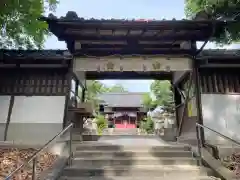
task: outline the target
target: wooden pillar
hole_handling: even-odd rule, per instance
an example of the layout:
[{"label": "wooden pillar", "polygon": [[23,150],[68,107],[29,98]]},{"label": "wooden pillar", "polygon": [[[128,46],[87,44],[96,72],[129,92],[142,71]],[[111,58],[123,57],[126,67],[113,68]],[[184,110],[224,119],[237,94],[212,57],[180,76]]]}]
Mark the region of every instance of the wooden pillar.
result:
[{"label": "wooden pillar", "polygon": [[7,140],[8,129],[10,124],[12,112],[14,104],[15,97],[13,94],[10,99],[9,109],[8,110],[7,121],[5,126],[4,135],[4,141],[8,141]]},{"label": "wooden pillar", "polygon": [[131,118],[128,114],[128,124],[130,124],[131,120]]},{"label": "wooden pillar", "polygon": [[81,100],[83,102],[85,102],[85,97],[86,89],[84,88],[83,88],[82,93],[81,97],[82,95]]},{"label": "wooden pillar", "polygon": [[78,94],[79,80],[77,79],[75,79],[75,84],[76,82],[75,87],[75,99],[74,97],[75,101],[75,107],[78,107],[78,101],[77,100]]},{"label": "wooden pillar", "polygon": [[[67,90],[68,88],[65,98],[65,102],[64,115],[63,124],[63,128],[67,126],[71,121],[73,119],[70,119],[69,112],[69,106],[70,98],[71,88],[72,72],[72,68],[70,67],[66,76],[67,78],[67,83],[68,87]],[[64,83],[65,80],[66,79],[62,79]]]},{"label": "wooden pillar", "polygon": [[180,119],[179,116],[180,118],[179,108],[178,106],[182,103],[182,99],[180,94],[179,91],[175,85],[173,89],[174,96],[175,108],[176,106],[175,111],[175,112],[177,127],[179,128],[180,123]]},{"label": "wooden pillar", "polygon": [[136,112],[135,125],[137,129],[138,121],[138,112]]},{"label": "wooden pillar", "polygon": [[[195,90],[196,100],[197,117],[197,123],[201,124],[202,126],[203,124],[203,119],[202,110],[201,93],[201,87],[199,73],[199,69],[198,64],[195,58],[193,58],[193,77]],[[204,133],[204,129],[202,128],[200,128],[200,137],[202,145],[204,145],[205,141]]]},{"label": "wooden pillar", "polygon": [[116,122],[114,121],[116,121],[116,117],[113,117],[114,129],[115,127]]}]

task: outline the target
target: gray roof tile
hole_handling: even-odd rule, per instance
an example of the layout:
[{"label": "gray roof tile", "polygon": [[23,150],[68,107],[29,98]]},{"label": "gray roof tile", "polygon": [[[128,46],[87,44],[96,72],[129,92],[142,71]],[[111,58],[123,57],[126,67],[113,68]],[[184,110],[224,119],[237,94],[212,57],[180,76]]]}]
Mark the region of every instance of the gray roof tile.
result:
[{"label": "gray roof tile", "polygon": [[143,98],[144,93],[137,93],[128,92],[124,93],[108,93],[100,94],[98,98],[99,98],[99,100],[105,104],[110,107],[143,107],[142,100],[142,96]]}]

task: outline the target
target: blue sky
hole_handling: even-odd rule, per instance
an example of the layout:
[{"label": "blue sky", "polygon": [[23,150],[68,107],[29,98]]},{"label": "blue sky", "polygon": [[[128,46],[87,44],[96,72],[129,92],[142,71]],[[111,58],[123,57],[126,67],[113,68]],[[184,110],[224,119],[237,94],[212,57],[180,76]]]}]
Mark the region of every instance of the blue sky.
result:
[{"label": "blue sky", "polygon": [[[173,18],[180,19],[184,18],[184,0],[99,0],[60,0],[60,3],[57,8],[54,14],[59,17],[61,16],[65,16],[68,11],[76,11],[79,17],[90,18],[95,18],[99,19],[103,18],[130,19],[171,19]],[[149,87],[152,81],[146,80],[137,81],[135,80],[105,80],[101,82],[103,82],[108,85],[121,84],[130,91],[135,92],[144,92],[149,91]],[[56,37],[53,36],[48,38],[45,44],[45,49],[66,49],[65,42],[59,42]],[[221,48],[235,49],[240,47],[238,43]],[[217,48],[214,44],[208,42],[206,48]]]}]

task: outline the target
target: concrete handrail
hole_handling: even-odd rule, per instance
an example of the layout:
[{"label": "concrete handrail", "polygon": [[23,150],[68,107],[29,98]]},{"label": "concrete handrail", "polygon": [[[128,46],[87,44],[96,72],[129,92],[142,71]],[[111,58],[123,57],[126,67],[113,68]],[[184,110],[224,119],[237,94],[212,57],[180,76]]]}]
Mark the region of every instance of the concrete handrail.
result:
[{"label": "concrete handrail", "polygon": [[239,142],[235,140],[220,133],[206,126],[196,123],[196,126],[206,129],[207,129],[211,131],[225,139],[226,139],[239,146],[240,146],[240,142]]}]

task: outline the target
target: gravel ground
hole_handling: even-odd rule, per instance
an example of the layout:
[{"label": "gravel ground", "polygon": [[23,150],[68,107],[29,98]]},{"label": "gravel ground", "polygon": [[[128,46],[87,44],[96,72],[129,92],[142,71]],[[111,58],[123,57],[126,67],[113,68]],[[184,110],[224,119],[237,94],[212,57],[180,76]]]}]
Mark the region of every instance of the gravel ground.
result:
[{"label": "gravel ground", "polygon": [[[23,163],[27,161],[33,154],[37,150],[35,149],[19,149],[13,148],[5,149],[7,148],[3,149],[0,149],[0,180],[4,180],[7,175],[11,172],[13,171]],[[37,167],[37,175],[39,175],[42,171],[46,170],[51,167],[54,163],[57,157],[57,156],[52,154],[48,152],[43,152],[38,156]],[[30,180],[32,176],[32,163],[31,163],[27,166],[26,166],[21,170],[17,173],[15,175],[11,180]]]}]

